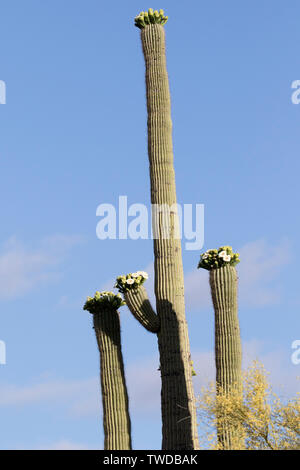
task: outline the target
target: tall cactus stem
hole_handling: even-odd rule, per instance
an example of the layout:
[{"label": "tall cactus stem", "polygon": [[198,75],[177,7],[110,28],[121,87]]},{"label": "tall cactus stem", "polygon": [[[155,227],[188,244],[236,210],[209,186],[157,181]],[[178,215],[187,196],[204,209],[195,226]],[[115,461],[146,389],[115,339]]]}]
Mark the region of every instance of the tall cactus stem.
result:
[{"label": "tall cactus stem", "polygon": [[[162,430],[163,434],[162,449],[185,450],[199,448],[197,430],[195,400],[191,375],[191,359],[188,332],[185,314],[183,269],[180,240],[174,236],[178,215],[175,210],[171,210],[169,216],[169,223],[170,229],[169,238],[164,238],[160,235],[164,230],[160,213],[155,225],[159,227],[158,237],[154,239],[155,273],[155,289],[157,312],[160,318],[160,329],[158,333],[158,338],[162,384],[161,396],[162,414]],[[152,24],[147,24],[148,16],[143,16],[140,20],[141,38],[146,68],[146,83],[148,122],[148,151],[150,167],[151,193],[151,204],[166,205],[170,208],[176,204],[175,174],[173,164],[172,128],[169,83],[166,65],[165,44],[165,33],[163,25],[167,19],[160,10],[159,15],[160,19],[158,23]],[[146,26],[141,26],[143,20]]]}]

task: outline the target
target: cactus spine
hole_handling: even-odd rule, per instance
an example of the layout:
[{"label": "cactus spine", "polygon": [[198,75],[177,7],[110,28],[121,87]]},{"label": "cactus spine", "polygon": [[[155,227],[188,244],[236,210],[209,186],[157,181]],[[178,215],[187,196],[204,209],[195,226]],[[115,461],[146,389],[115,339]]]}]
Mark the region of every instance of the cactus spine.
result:
[{"label": "cactus spine", "polygon": [[[238,280],[235,266],[239,261],[239,255],[233,253],[232,248],[228,246],[224,246],[216,250],[209,250],[202,256],[198,267],[202,267],[210,271],[210,281],[211,293],[215,315],[215,349],[216,381],[217,393],[227,395],[234,389],[238,393],[237,397],[242,394],[242,371],[241,367],[242,355],[238,314],[237,286]],[[232,428],[223,418],[217,427],[219,447],[224,450],[230,450],[240,446],[242,438],[242,433],[238,430]]]},{"label": "cactus spine", "polygon": [[131,450],[131,424],[129,412],[128,396],[127,392],[121,346],[120,321],[117,305],[124,304],[120,298],[111,293],[101,293],[97,292],[94,298],[89,298],[83,308],[93,314],[93,322],[100,355],[100,371],[103,409],[104,445],[104,450]]},{"label": "cactus spine", "polygon": [[[154,241],[155,271],[155,290],[157,311],[160,321],[160,329],[158,333],[162,383],[161,397],[163,433],[162,449],[199,449],[197,430],[195,401],[191,375],[191,362],[189,340],[185,314],[184,293],[184,281],[180,240],[174,236],[178,218],[176,210],[170,210],[168,223],[170,227],[169,237],[163,238],[164,228],[161,213],[157,215],[156,225],[158,229],[158,234]],[[141,29],[141,37],[146,69],[146,82],[148,125],[148,150],[150,169],[151,191],[151,205],[166,205],[170,208],[175,207],[176,201],[175,175],[173,164],[172,128],[169,83],[166,65],[165,42],[165,33],[163,25],[167,20],[162,10],[155,12],[142,12],[135,20],[136,25]]]}]

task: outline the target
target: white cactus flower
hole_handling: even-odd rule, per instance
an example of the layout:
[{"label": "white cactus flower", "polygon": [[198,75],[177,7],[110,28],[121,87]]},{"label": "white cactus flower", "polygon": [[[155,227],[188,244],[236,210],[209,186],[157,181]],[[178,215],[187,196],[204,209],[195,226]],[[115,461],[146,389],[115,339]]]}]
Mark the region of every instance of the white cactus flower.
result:
[{"label": "white cactus flower", "polygon": [[227,262],[229,262],[231,260],[231,256],[226,254],[227,255],[223,256],[223,260]]},{"label": "white cactus flower", "polygon": [[126,282],[127,284],[131,285],[135,282],[134,279],[127,279]]},{"label": "white cactus flower", "polygon": [[137,271],[136,275],[137,273],[138,275],[143,277],[144,279],[148,279],[148,273],[143,271]]},{"label": "white cactus flower", "polygon": [[217,255],[222,258],[223,256],[223,259],[226,255],[227,257],[227,254],[225,250],[222,251]]}]

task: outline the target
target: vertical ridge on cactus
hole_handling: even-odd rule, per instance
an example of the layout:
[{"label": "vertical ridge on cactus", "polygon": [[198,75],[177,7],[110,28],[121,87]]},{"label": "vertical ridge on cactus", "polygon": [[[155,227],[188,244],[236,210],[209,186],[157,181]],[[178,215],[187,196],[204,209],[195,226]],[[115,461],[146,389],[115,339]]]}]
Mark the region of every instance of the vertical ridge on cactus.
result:
[{"label": "vertical ridge on cactus", "polygon": [[225,392],[230,391],[231,386],[236,385],[241,386],[241,347],[237,300],[237,276],[236,269],[231,266],[225,266],[221,268],[210,270],[210,282],[212,298],[215,312],[215,347],[216,369],[217,373],[216,380],[217,384],[221,386]]},{"label": "vertical ridge on cactus", "polygon": [[103,414],[104,442],[104,450],[131,450],[132,446],[131,441],[131,422],[129,412],[129,405],[121,346],[120,320],[118,310],[112,305],[122,305],[123,301],[112,293],[105,293],[101,296],[100,292],[93,298],[89,298],[83,308],[93,314],[93,323],[100,355],[100,372],[102,396]]},{"label": "vertical ridge on cactus", "polygon": [[[158,236],[154,240],[155,272],[155,289],[157,312],[160,319],[160,329],[158,333],[162,384],[161,396],[162,418],[162,430],[163,434],[162,449],[186,449],[199,449],[197,430],[195,400],[191,375],[191,362],[189,340],[185,312],[183,271],[181,249],[181,242],[174,235],[178,215],[175,211],[171,211],[169,224],[170,228],[169,238],[162,237],[164,231],[162,214],[157,214],[156,227],[158,227]],[[172,130],[169,84],[166,64],[164,23],[167,17],[160,11],[161,21],[154,24],[148,24],[148,15],[142,14],[140,20],[141,37],[146,69],[146,82],[148,125],[148,150],[150,169],[151,191],[151,203],[173,207],[176,202],[175,173],[173,163]]]},{"label": "vertical ridge on cactus", "polygon": [[[216,390],[219,395],[224,394],[224,397],[234,390],[238,396],[242,397],[242,354],[238,313],[238,298],[237,289],[238,279],[235,266],[239,261],[239,254],[233,252],[231,246],[223,246],[218,249],[209,250],[201,256],[198,268],[203,268],[210,271],[209,282],[210,280],[211,293],[215,315],[215,353],[216,375]],[[217,432],[219,445],[222,450],[231,450],[242,441],[243,437],[239,430],[231,426],[228,421],[217,419]]]},{"label": "vertical ridge on cactus", "polygon": [[149,331],[153,333],[158,333],[160,326],[160,320],[157,314],[153,310],[147,294],[146,289],[142,286],[131,290],[127,290],[124,295],[125,300],[128,307],[135,318]]}]

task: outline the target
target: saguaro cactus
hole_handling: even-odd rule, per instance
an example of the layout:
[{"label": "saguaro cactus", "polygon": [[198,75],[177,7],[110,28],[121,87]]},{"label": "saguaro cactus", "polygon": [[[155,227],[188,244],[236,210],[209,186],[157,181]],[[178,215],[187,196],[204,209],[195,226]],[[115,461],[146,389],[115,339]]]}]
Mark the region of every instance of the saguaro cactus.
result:
[{"label": "saguaro cactus", "polygon": [[[185,313],[183,268],[182,264],[181,243],[176,231],[178,222],[176,199],[175,176],[173,163],[172,128],[169,86],[166,64],[164,25],[168,19],[162,10],[156,12],[149,8],[149,12],[141,12],[135,19],[135,24],[141,31],[141,37],[146,69],[146,84],[148,123],[148,152],[150,168],[151,192],[152,207],[164,208],[163,213],[159,211],[154,212],[155,235],[154,240],[156,307],[159,325],[157,333],[160,355],[160,363],[162,383],[161,393],[163,449],[199,449],[197,430],[195,400],[192,382],[190,348]],[[137,302],[132,312],[137,315]],[[144,315],[145,311],[140,311],[138,316]]]},{"label": "saguaro cactus", "polygon": [[83,308],[93,314],[93,322],[100,355],[100,369],[103,411],[104,443],[104,450],[131,450],[131,424],[128,406],[128,397],[125,379],[124,368],[121,346],[120,323],[118,308],[125,304],[120,294],[115,295],[111,292],[97,292],[93,298],[88,297]]},{"label": "saguaro cactus", "polygon": [[[235,266],[239,261],[239,255],[233,252],[231,246],[224,246],[216,250],[208,250],[201,257],[198,268],[203,268],[210,271],[210,283],[212,299],[215,313],[215,351],[216,379],[217,393],[227,395],[233,390],[242,392],[242,379],[241,362],[242,358],[240,334],[238,315],[237,288],[237,275]],[[218,439],[220,447],[225,450],[231,449],[239,445],[242,436],[237,435],[238,430],[231,428],[226,421],[222,420],[222,424],[218,425]]]}]

